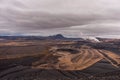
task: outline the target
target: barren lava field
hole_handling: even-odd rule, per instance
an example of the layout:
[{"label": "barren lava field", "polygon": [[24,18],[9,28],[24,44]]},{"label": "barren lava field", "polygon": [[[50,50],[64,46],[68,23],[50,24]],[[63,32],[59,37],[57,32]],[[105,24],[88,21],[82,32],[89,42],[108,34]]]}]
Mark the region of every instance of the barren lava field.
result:
[{"label": "barren lava field", "polygon": [[90,42],[86,43],[81,41],[64,41],[42,40],[28,40],[30,41],[22,40],[23,41],[17,40],[19,41],[15,40],[11,41],[12,40],[8,40],[6,41],[0,42],[0,80],[119,80],[120,78],[120,62],[119,45],[108,43],[109,44],[101,43],[94,43]]}]

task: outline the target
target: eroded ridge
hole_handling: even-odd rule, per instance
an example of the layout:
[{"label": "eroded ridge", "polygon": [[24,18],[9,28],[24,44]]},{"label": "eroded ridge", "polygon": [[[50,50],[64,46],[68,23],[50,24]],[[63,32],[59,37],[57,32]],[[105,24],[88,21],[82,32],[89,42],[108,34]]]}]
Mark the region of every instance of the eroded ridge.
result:
[{"label": "eroded ridge", "polygon": [[57,60],[55,63],[49,64],[51,63],[47,63],[40,65],[36,66],[36,68],[45,68],[45,67],[49,69],[53,68],[63,70],[82,70],[87,68],[91,66],[104,58],[102,54],[97,51],[97,50],[87,46],[82,46],[81,48],[77,49],[73,49],[67,48],[69,49],[65,48],[59,48],[55,50],[54,51],[53,56],[56,56]]}]

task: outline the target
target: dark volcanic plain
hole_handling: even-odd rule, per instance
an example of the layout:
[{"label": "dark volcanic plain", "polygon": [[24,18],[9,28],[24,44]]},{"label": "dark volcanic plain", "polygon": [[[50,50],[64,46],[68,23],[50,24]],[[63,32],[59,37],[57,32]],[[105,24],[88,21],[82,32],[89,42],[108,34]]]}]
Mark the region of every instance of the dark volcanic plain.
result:
[{"label": "dark volcanic plain", "polygon": [[17,39],[11,40],[1,40],[0,43],[0,80],[119,80],[120,78],[120,40],[101,40],[101,42],[96,42],[85,40],[62,40],[53,39],[45,40],[33,40]]}]

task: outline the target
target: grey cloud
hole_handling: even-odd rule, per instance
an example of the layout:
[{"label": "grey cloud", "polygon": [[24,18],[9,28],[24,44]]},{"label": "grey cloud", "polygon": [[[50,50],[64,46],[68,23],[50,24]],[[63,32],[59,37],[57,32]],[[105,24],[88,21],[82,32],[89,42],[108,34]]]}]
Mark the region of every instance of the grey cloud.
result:
[{"label": "grey cloud", "polygon": [[[64,34],[67,36],[81,36],[81,34],[90,35],[97,35],[102,34],[100,35],[111,34],[120,34],[120,24],[116,24],[116,22],[119,23],[120,19],[119,13],[120,13],[119,8],[120,10],[120,4],[119,6],[120,1],[118,0],[105,0],[107,1],[101,0],[91,0],[91,2],[88,0],[74,0],[76,1],[70,0],[60,0],[62,1],[56,0],[33,0],[35,1],[29,0],[23,0],[25,1],[17,0],[1,0],[0,11],[0,28],[1,32],[9,32],[13,34],[16,33],[36,35],[42,34],[46,35],[60,33]],[[75,27],[78,26],[80,27]]]}]

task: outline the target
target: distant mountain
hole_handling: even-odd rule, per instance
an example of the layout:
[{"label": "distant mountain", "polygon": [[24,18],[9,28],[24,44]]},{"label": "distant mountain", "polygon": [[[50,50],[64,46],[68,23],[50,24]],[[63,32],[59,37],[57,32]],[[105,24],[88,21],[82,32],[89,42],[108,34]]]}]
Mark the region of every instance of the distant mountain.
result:
[{"label": "distant mountain", "polygon": [[57,35],[49,36],[48,35],[48,39],[61,40],[75,40],[79,41],[80,40],[84,40],[81,38],[71,38],[65,37],[61,34],[55,34]]},{"label": "distant mountain", "polygon": [[48,36],[48,38],[53,39],[65,39],[65,37],[61,34],[56,34],[58,35]]},{"label": "distant mountain", "polygon": [[57,35],[49,36],[21,36],[23,35],[19,36],[0,36],[0,39],[3,40],[84,40],[81,38],[69,38],[65,37],[61,34],[55,34]]}]

